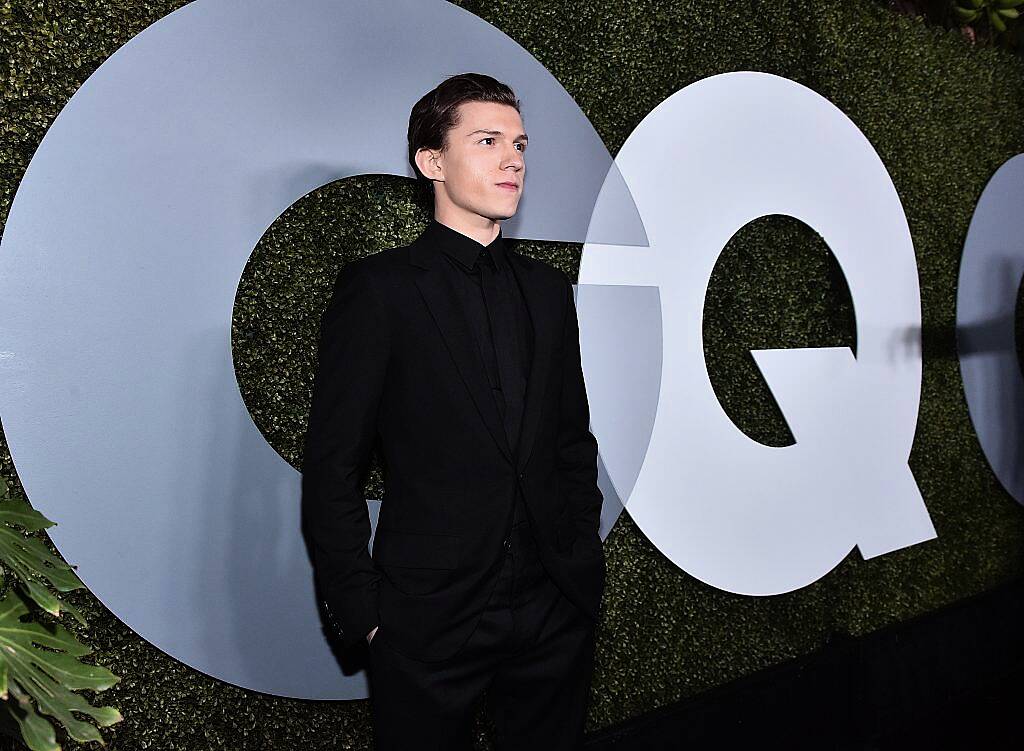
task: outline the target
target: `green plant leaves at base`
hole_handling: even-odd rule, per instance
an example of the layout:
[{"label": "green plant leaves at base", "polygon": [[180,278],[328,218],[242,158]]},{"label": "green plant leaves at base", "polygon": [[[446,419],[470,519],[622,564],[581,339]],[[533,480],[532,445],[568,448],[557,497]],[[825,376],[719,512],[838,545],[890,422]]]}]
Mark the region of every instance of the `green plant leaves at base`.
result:
[{"label": "green plant leaves at base", "polygon": [[18,529],[10,525],[17,525],[29,532],[39,532],[55,524],[30,506],[24,499],[11,496],[5,480],[0,479],[0,561],[15,573],[34,602],[49,613],[59,617],[61,611],[68,611],[81,625],[87,625],[84,617],[78,610],[52,593],[44,584],[48,583],[59,591],[66,592],[84,587],[71,566],[50,552],[42,540],[36,537],[27,537]]},{"label": "green plant leaves at base", "polygon": [[76,741],[96,741],[103,744],[103,739],[96,727],[75,717],[73,711],[92,717],[103,728],[122,720],[121,714],[114,707],[94,707],[82,696],[73,692],[80,689],[104,690],[121,680],[106,668],[83,663],[77,658],[91,653],[92,649],[80,643],[64,626],[21,621],[29,612],[26,601],[16,592],[9,592],[0,602],[0,698],[14,698],[7,706],[21,728],[25,741],[33,751],[51,751],[59,748],[54,739],[52,727],[48,730],[42,726],[50,724],[39,715],[45,714],[58,720]]},{"label": "green plant leaves at base", "polygon": [[0,599],[0,697],[19,726],[23,740],[32,751],[59,751],[54,725],[42,715],[48,715],[61,723],[73,739],[84,742],[94,741],[105,744],[96,726],[74,716],[75,712],[91,717],[102,728],[123,719],[118,710],[112,707],[93,707],[82,695],[73,692],[80,689],[103,690],[121,680],[107,669],[81,662],[79,658],[91,653],[92,649],[80,643],[63,625],[21,620],[29,613],[29,601],[57,617],[65,610],[83,625],[87,622],[78,610],[52,593],[49,587],[65,592],[85,587],[70,566],[49,550],[42,539],[25,534],[38,533],[56,524],[30,506],[25,499],[12,496],[6,481],[0,477],[0,563],[17,576],[13,581],[3,581],[5,591]]}]

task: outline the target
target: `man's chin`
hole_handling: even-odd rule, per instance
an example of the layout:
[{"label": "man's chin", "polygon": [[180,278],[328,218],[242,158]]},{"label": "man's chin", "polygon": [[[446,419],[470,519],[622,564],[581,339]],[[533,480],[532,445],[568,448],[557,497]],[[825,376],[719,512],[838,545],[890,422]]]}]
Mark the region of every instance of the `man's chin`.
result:
[{"label": "man's chin", "polygon": [[494,221],[501,221],[512,218],[516,214],[518,207],[511,209],[511,213],[508,213],[508,210],[499,213],[492,217]]},{"label": "man's chin", "polygon": [[488,218],[492,221],[499,222],[514,217],[518,210],[518,201],[516,206],[510,207],[507,204],[499,207],[492,207],[488,209],[478,208],[469,209],[479,216]]}]

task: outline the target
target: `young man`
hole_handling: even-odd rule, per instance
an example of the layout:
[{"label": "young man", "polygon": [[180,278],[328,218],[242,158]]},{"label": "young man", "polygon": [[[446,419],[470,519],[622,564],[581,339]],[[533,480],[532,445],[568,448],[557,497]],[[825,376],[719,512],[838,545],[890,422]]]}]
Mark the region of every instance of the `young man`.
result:
[{"label": "young man", "polygon": [[[347,264],[338,276],[322,325],[319,360],[304,456],[303,514],[323,601],[345,646],[368,640],[371,705],[378,751],[468,749],[470,722],[485,691],[499,749],[570,750],[580,744],[592,671],[594,632],[606,574],[598,524],[603,497],[597,485],[597,443],[589,428],[589,409],[581,367],[578,322],[570,280],[563,272],[505,246],[499,223],[515,214],[524,186],[527,141],[516,97],[509,87],[484,74],[451,76],[413,106],[408,129],[409,158],[418,177],[434,194],[434,218],[415,242]],[[361,480],[378,435],[385,466],[385,487],[371,555],[367,549],[371,531]]]}]

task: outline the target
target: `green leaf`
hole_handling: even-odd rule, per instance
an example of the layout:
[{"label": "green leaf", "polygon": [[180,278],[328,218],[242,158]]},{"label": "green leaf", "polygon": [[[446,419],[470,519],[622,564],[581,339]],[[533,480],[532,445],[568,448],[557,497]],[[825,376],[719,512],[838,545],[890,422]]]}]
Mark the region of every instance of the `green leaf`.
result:
[{"label": "green leaf", "polygon": [[953,10],[959,19],[964,22],[971,22],[977,19],[979,15],[979,11],[966,9],[956,5]]},{"label": "green leaf", "polygon": [[34,602],[52,615],[59,616],[61,612],[65,611],[72,615],[83,626],[88,625],[84,617],[78,609],[54,595],[45,586],[33,581],[22,583],[28,595]]},{"label": "green leaf", "polygon": [[61,592],[76,590],[84,587],[71,567],[60,558],[52,553],[40,538],[25,535],[16,525],[30,532],[38,532],[55,524],[30,506],[24,499],[7,496],[0,503],[0,559],[18,578],[30,597],[41,607],[54,615],[59,615],[64,610],[68,611],[81,623],[85,625],[84,617],[76,610],[51,593],[45,585],[49,584]]},{"label": "green leaf", "polygon": [[60,751],[61,747],[57,744],[54,727],[47,720],[31,710],[31,703],[24,694],[18,691],[17,704],[8,703],[7,707],[10,714],[19,724],[23,739],[32,751]]},{"label": "green leaf", "polygon": [[12,497],[4,497],[0,505],[0,521],[12,524],[16,524],[31,532],[39,531],[56,525],[29,505],[24,499]]},{"label": "green leaf", "polygon": [[91,649],[79,642],[64,626],[22,621],[31,602],[55,616],[67,611],[84,627],[86,621],[82,613],[52,592],[50,586],[64,593],[84,587],[71,566],[52,553],[38,534],[55,524],[21,498],[12,496],[7,481],[0,477],[0,560],[14,575],[17,586],[0,599],[0,699],[4,699],[9,713],[18,723],[24,741],[32,751],[60,751],[53,724],[44,715],[51,717],[63,725],[71,737],[78,741],[105,743],[96,726],[77,717],[73,713],[90,717],[102,728],[123,719],[114,707],[94,707],[76,691],[82,689],[101,691],[121,680],[106,668],[85,664],[78,658],[91,653]]},{"label": "green leaf", "polygon": [[61,746],[56,743],[55,732],[53,726],[39,715],[16,711],[12,706],[8,704],[8,711],[19,723],[23,740],[31,751],[61,751]]},{"label": "green leaf", "polygon": [[990,9],[988,15],[989,20],[993,27],[995,29],[1000,32],[1005,32],[1007,27],[1002,19],[996,11]]},{"label": "green leaf", "polygon": [[102,737],[95,726],[74,716],[73,711],[90,717],[102,728],[124,719],[114,707],[93,707],[82,695],[73,692],[80,689],[103,691],[121,680],[106,668],[83,663],[78,658],[93,652],[60,624],[51,625],[33,621],[24,622],[20,619],[29,613],[26,600],[17,592],[11,592],[0,601],[0,672],[5,673],[10,695],[17,701],[7,703],[31,749],[42,751],[59,748],[52,739],[52,727],[49,735],[43,725],[50,725],[41,715],[45,714],[61,723],[71,737],[80,742],[95,741],[103,743]]},{"label": "green leaf", "polygon": [[1019,17],[1020,13],[1018,10],[1011,8],[1005,8],[997,10],[997,13],[1004,18],[1015,19]]},{"label": "green leaf", "polygon": [[[51,553],[39,538],[27,537],[6,526],[0,525],[0,558],[17,576],[31,598],[41,607],[54,615],[59,615],[63,608],[76,613],[40,583],[47,582],[62,592],[78,589],[84,586],[66,563]],[[76,619],[85,624],[83,619],[76,615]]]}]

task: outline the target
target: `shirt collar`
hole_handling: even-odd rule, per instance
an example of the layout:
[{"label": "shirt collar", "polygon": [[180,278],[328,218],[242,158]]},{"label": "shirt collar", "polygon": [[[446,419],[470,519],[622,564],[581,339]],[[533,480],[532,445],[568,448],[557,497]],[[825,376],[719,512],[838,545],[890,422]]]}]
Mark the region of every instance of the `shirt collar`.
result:
[{"label": "shirt collar", "polygon": [[427,227],[425,234],[430,241],[469,270],[473,269],[481,250],[491,253],[496,265],[500,267],[505,261],[505,252],[501,227],[493,240],[486,246],[464,234],[447,226],[432,218]]}]

